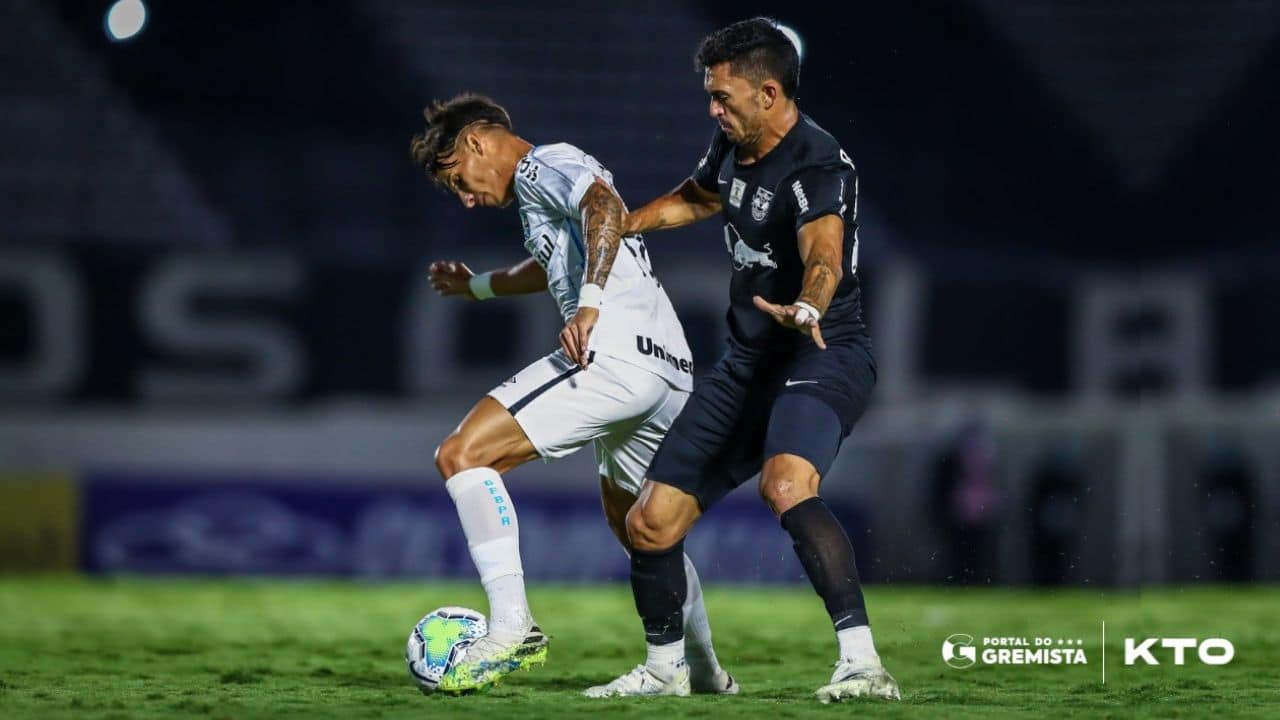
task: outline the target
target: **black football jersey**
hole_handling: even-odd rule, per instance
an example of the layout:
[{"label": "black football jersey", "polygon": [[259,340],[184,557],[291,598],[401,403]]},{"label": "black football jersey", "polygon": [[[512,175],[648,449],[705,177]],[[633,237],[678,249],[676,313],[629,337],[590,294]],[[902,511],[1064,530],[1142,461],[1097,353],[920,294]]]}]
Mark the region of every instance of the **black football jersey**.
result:
[{"label": "black football jersey", "polygon": [[751,165],[741,165],[736,161],[736,147],[718,127],[707,153],[693,173],[693,179],[701,188],[719,193],[722,207],[723,237],[733,268],[728,316],[729,330],[736,343],[758,350],[781,350],[812,341],[794,330],[778,325],[769,315],[755,308],[752,298],[756,295],[776,304],[790,304],[797,299],[803,286],[804,266],[799,255],[797,233],[801,226],[824,215],[837,214],[844,219],[843,276],[820,326],[827,342],[850,340],[866,343],[866,329],[862,319],[857,267],[857,175],[852,161],[835,139],[804,114],[773,150]]}]

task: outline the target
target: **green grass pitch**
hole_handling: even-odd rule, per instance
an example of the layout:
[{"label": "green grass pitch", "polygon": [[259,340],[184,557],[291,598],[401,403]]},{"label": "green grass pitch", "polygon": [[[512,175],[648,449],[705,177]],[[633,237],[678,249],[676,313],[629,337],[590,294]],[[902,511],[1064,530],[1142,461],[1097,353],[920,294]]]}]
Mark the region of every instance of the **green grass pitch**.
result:
[{"label": "green grass pitch", "polygon": [[[578,696],[583,687],[609,679],[642,661],[642,638],[626,586],[540,586],[531,591],[532,606],[552,641],[549,663],[533,672],[519,673],[486,694],[464,697],[422,696],[410,682],[402,658],[405,637],[416,618],[439,605],[486,606],[476,584],[366,584],[333,582],[37,579],[0,579],[0,718],[38,717],[389,718],[622,718],[981,717],[1254,717],[1280,718],[1280,592],[1274,587],[1167,589],[1139,593],[871,586],[866,592],[880,653],[903,687],[902,703],[857,702],[822,707],[811,695],[829,676],[835,643],[820,602],[808,588],[711,587],[706,594],[720,657],[745,688],[739,697],[591,700]],[[1090,657],[1088,666],[984,666],[955,671],[941,661],[940,642],[958,631],[977,635],[1080,637]],[[1226,666],[1172,665],[1123,667],[1121,645],[1125,636],[1227,637],[1236,647],[1235,660]],[[1107,684],[1101,684],[1100,621],[1107,621]]]}]

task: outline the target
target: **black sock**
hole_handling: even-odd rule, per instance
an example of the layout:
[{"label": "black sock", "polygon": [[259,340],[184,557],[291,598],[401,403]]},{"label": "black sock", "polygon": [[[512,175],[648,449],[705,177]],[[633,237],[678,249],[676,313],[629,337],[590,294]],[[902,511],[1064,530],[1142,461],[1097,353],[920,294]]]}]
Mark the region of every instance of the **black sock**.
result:
[{"label": "black sock", "polygon": [[781,525],[792,537],[795,550],[814,588],[823,601],[837,631],[847,628],[869,624],[851,543],[840,524],[821,498],[813,497],[794,506],[780,516]]},{"label": "black sock", "polygon": [[665,645],[683,638],[683,606],[687,593],[687,584],[683,556],[683,539],[668,550],[652,553],[635,550],[631,553],[631,581],[636,607],[645,628],[646,639],[649,644]]}]

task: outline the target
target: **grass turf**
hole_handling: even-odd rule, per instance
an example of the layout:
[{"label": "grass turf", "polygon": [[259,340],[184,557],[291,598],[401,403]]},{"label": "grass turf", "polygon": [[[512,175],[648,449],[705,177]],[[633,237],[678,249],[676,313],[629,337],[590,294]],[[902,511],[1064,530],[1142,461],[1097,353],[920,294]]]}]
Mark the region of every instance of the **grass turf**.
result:
[{"label": "grass turf", "polygon": [[[485,608],[483,594],[472,584],[368,584],[273,581],[91,580],[68,578],[0,579],[0,717],[404,717],[513,718],[616,717],[630,718],[873,717],[1280,717],[1280,593],[1273,587],[1170,589],[1140,593],[871,587],[867,593],[879,650],[904,690],[902,703],[859,702],[822,707],[811,693],[828,678],[835,645],[821,604],[808,588],[770,589],[721,586],[708,589],[707,599],[720,658],[745,688],[742,696],[611,700],[580,698],[579,690],[614,677],[642,660],[643,644],[626,586],[557,586],[532,589],[531,604],[552,641],[548,666],[517,675],[486,694],[466,697],[422,696],[410,682],[401,659],[405,637],[416,618],[434,607],[451,604]],[[1084,639],[1088,666],[983,666],[955,671],[941,662],[941,640],[955,633]],[[1122,637],[1226,637],[1236,645],[1235,659],[1227,666],[1174,665],[1164,653],[1160,667],[1123,666]],[[1107,620],[1107,684],[1101,684],[1100,621]]]}]

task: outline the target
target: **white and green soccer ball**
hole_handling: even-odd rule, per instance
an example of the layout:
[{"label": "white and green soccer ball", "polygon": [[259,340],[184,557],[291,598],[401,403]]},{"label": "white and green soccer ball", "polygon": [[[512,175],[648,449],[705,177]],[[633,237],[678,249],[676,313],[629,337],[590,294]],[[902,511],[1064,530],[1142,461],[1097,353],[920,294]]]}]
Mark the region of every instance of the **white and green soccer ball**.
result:
[{"label": "white and green soccer ball", "polygon": [[408,637],[405,656],[409,673],[423,693],[433,693],[437,688],[442,678],[456,663],[460,662],[473,642],[487,633],[486,617],[480,612],[467,608],[449,606],[439,608],[427,614],[415,625]]}]

